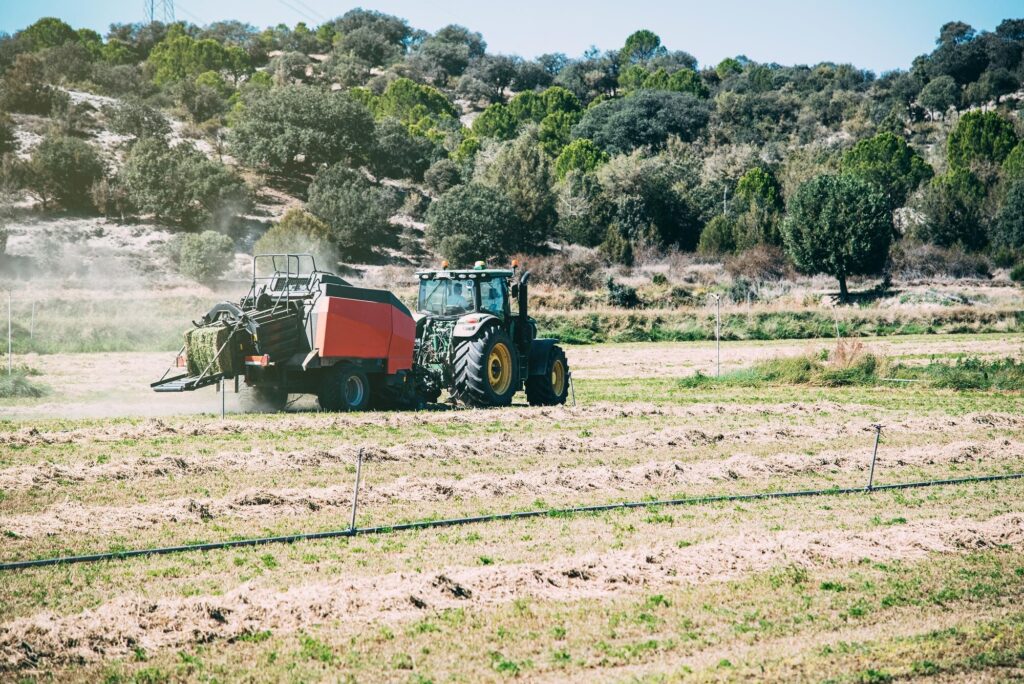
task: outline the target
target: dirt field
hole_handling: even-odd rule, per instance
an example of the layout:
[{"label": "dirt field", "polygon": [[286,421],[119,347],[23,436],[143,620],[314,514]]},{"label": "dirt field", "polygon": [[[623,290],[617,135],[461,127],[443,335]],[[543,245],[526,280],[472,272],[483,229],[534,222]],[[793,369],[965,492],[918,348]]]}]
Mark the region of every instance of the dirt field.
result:
[{"label": "dirt field", "polygon": [[[0,680],[121,681],[506,681],[830,680],[844,682],[1003,680],[1024,676],[1024,482],[1003,482],[810,498],[645,508],[136,559],[0,574]],[[859,486],[867,482],[875,422],[885,425],[874,478],[879,483],[1024,471],[1024,401],[1019,393],[896,388],[738,387],[686,390],[675,378],[715,369],[713,344],[632,344],[569,348],[579,405],[565,408],[320,414],[299,402],[286,414],[209,416],[220,404],[215,391],[172,397],[149,394],[144,382],[161,371],[167,355],[53,355],[32,360],[59,395],[4,405],[0,433],[0,561],[344,528],[350,513],[356,454],[364,452],[359,526],[519,510],[713,494]],[[870,349],[907,361],[956,356],[1021,357],[1020,335],[894,338],[867,342]],[[822,343],[723,343],[724,368],[819,348]]]}]

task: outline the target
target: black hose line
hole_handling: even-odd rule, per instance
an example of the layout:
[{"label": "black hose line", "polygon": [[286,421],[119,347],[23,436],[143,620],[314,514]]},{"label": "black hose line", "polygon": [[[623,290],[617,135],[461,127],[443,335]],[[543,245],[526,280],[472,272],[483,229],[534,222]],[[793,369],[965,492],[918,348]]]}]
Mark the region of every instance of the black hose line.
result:
[{"label": "black hose line", "polygon": [[631,509],[789,498],[867,493],[874,491],[906,489],[1019,479],[1024,478],[1024,471],[1015,473],[876,485],[869,487],[858,487],[708,496],[665,500],[625,502],[557,509],[544,509],[428,521],[420,521],[384,526],[377,526],[269,537],[243,539],[208,543],[132,550],[1,563],[0,571],[18,570],[48,566],[116,560],[134,557],[257,546],[272,544],[378,534],[489,522],[541,517],[594,513],[619,509]]}]

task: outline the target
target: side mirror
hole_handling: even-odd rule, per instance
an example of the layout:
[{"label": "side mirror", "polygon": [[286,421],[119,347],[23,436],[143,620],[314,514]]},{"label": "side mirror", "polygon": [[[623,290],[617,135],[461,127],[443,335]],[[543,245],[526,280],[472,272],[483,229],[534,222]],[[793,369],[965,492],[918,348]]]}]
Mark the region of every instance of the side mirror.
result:
[{"label": "side mirror", "polygon": [[510,296],[513,298],[518,298],[519,292],[519,283],[513,283],[510,288]]}]

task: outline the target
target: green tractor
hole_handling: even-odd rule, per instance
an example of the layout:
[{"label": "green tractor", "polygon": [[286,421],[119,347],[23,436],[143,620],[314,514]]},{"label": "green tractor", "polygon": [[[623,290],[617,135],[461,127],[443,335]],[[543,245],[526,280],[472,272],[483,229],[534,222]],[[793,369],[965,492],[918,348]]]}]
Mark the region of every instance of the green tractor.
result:
[{"label": "green tractor", "polygon": [[417,272],[419,291],[417,310],[413,315],[416,322],[415,365],[423,398],[435,402],[444,389],[459,403],[478,407],[510,405],[516,392],[524,389],[530,405],[548,406],[564,404],[569,391],[570,375],[565,353],[554,339],[537,339],[536,322],[528,315],[528,271],[518,274],[516,269],[487,269],[479,262],[475,268],[464,270],[425,270]]}]

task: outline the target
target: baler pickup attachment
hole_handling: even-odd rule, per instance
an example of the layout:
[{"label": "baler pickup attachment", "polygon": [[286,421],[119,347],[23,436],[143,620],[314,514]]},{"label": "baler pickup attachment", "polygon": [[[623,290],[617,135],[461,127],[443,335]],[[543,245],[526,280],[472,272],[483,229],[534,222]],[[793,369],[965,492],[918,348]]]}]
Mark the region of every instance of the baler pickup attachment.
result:
[{"label": "baler pickup attachment", "polygon": [[162,379],[151,384],[151,388],[158,392],[180,392],[191,391],[219,383],[226,376],[219,374],[210,374],[203,376],[190,376],[187,374],[183,374]]}]

